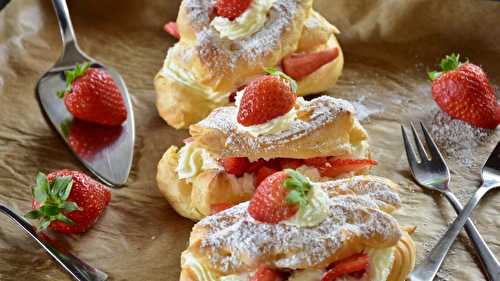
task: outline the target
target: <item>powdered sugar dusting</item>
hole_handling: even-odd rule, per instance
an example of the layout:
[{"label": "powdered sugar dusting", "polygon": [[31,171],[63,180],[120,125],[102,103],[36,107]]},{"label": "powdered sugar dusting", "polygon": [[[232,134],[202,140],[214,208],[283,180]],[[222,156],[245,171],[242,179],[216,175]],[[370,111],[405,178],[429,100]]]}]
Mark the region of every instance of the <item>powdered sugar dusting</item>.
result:
[{"label": "powdered sugar dusting", "polygon": [[263,28],[257,32],[245,38],[234,40],[225,39],[220,37],[216,29],[210,26],[210,19],[213,15],[214,1],[204,0],[188,0],[184,3],[187,13],[197,32],[196,37],[196,49],[202,62],[214,71],[224,72],[228,70],[232,70],[238,65],[255,64],[259,59],[271,53],[281,46],[281,40],[282,34],[288,30],[299,8],[299,1],[283,0],[276,0],[271,8],[269,12],[267,21]]},{"label": "powdered sugar dusting", "polygon": [[226,141],[226,148],[229,150],[236,148],[251,152],[257,149],[262,150],[272,151],[274,145],[289,142],[307,135],[321,127],[332,122],[342,114],[354,114],[354,109],[348,101],[327,96],[322,96],[309,101],[299,99],[297,103],[297,116],[308,115],[307,120],[298,118],[290,122],[290,127],[276,134],[264,135],[253,137],[240,129],[236,120],[237,112],[236,106],[229,106],[216,109],[205,119],[201,121],[198,125],[202,127],[219,130],[227,136]]},{"label": "powdered sugar dusting", "polygon": [[431,133],[436,143],[445,154],[453,158],[470,169],[473,165],[474,167],[475,152],[479,146],[486,144],[491,138],[491,136],[495,134],[495,130],[484,129],[474,127],[460,120],[453,118],[444,112],[439,110],[435,115],[432,124]]},{"label": "powdered sugar dusting", "polygon": [[355,109],[356,114],[356,118],[360,121],[362,121],[368,118],[373,115],[378,114],[383,112],[384,110],[382,106],[375,106],[369,107],[363,104],[366,98],[365,96],[361,96],[361,97],[356,100],[357,101],[352,101],[352,104]]},{"label": "powdered sugar dusting", "polygon": [[254,267],[260,262],[266,261],[279,268],[301,269],[322,265],[326,262],[331,262],[331,257],[352,238],[365,244],[390,246],[398,242],[401,234],[398,223],[388,212],[401,206],[399,197],[391,187],[392,183],[385,179],[376,177],[359,176],[353,178],[317,184],[327,191],[331,199],[330,214],[322,223],[314,227],[300,227],[281,224],[265,224],[255,221],[247,212],[248,202],[242,203],[232,208],[202,220],[194,228],[194,232],[202,228],[206,234],[199,243],[193,243],[191,247],[196,247],[195,251],[208,258],[211,267],[226,274],[241,271]]}]

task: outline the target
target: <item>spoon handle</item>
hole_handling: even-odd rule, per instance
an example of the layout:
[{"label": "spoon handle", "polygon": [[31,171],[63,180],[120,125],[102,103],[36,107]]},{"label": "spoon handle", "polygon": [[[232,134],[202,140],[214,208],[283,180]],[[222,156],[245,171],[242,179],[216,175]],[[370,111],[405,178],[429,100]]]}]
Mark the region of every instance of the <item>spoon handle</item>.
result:
[{"label": "spoon handle", "polygon": [[59,26],[60,31],[63,43],[63,50],[62,55],[56,63],[53,69],[55,71],[59,71],[59,67],[65,68],[71,66],[72,68],[75,64],[88,61],[92,61],[92,59],[82,52],[78,46],[77,41],[73,27],[70,17],[69,12],[67,5],[66,0],[52,0],[55,12],[58,20]]},{"label": "spoon handle", "polygon": [[14,212],[4,205],[0,203],[0,213],[4,213],[6,215],[22,229],[44,249],[59,265],[69,273],[74,280],[81,281],[103,281],[107,279],[107,275],[103,272],[92,267],[63,249],[56,247],[51,243],[50,238],[43,235],[38,234],[33,226],[25,219]]}]

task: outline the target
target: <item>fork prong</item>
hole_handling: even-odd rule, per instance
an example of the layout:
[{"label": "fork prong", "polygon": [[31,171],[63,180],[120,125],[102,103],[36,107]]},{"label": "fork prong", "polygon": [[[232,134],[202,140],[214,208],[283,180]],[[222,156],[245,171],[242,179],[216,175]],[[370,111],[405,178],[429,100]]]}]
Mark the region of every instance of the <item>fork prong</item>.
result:
[{"label": "fork prong", "polygon": [[406,153],[410,167],[413,171],[414,166],[418,164],[418,160],[417,159],[414,151],[411,145],[407,135],[405,129],[403,125],[401,125],[402,134]]},{"label": "fork prong", "polygon": [[434,141],[422,122],[420,120],[419,122],[423,132],[424,137],[427,143],[428,148],[431,156],[431,161],[435,161],[437,160],[442,162],[445,163],[445,161],[442,155]]},{"label": "fork prong", "polygon": [[430,159],[426,151],[413,124],[413,122],[410,122],[410,126],[412,131],[416,147],[420,157],[421,161],[426,161],[430,160]]}]

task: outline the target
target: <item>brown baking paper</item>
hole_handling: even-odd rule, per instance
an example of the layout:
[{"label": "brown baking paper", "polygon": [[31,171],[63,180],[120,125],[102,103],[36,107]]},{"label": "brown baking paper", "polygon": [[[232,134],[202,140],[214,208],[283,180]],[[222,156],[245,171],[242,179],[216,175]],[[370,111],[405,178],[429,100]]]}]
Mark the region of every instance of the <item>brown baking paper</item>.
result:
[{"label": "brown baking paper", "polygon": [[[426,78],[426,70],[434,68],[441,57],[452,52],[459,52],[484,68],[494,86],[500,86],[500,4],[494,1],[370,0],[316,0],[316,8],[342,31],[339,37],[346,55],[345,69],[339,83],[328,93],[354,101],[364,118],[363,123],[370,134],[372,151],[379,164],[372,173],[388,177],[401,184],[401,195],[404,205],[397,215],[401,225],[415,225],[419,228],[413,236],[417,244],[419,261],[426,255],[455,216],[448,202],[441,196],[424,191],[411,180],[401,141],[400,122],[423,120],[430,126],[437,110],[430,93],[430,85]],[[122,74],[130,90],[135,111],[137,134],[133,167],[127,187],[113,191],[113,198],[105,214],[92,230],[83,235],[59,237],[77,256],[108,273],[111,280],[178,280],[180,253],[186,247],[192,222],[177,215],[157,191],[155,180],[157,162],[169,145],[180,144],[188,131],[177,131],[167,126],[158,116],[154,104],[153,77],[162,65],[166,51],[175,41],[162,31],[163,23],[175,19],[180,1],[79,1],[71,0],[70,10],[81,47],[90,55],[115,68]],[[0,14],[0,201],[23,213],[30,209],[30,187],[38,170],[47,171],[62,168],[83,169],[44,121],[34,95],[34,87],[39,77],[55,62],[61,51],[59,32],[50,1],[17,0],[10,3]],[[6,218],[0,219],[0,280],[71,280],[34,243]],[[499,138],[497,134],[491,134],[478,146],[466,152],[471,157],[448,157],[453,177],[451,187],[464,204],[479,184],[479,167]],[[485,280],[467,237],[462,233],[451,251],[439,276],[439,280]],[[500,257],[500,193],[491,191],[475,211],[473,220],[495,254]]]}]

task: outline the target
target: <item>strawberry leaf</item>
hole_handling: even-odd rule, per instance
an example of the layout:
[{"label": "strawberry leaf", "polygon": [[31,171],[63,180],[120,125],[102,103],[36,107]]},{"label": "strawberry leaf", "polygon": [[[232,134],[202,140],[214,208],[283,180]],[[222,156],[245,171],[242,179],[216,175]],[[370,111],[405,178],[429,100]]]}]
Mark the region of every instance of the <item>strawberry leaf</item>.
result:
[{"label": "strawberry leaf", "polygon": [[72,120],[70,119],[65,119],[60,125],[60,129],[65,139],[66,137],[66,140],[69,136],[70,131],[72,124]]},{"label": "strawberry leaf", "polygon": [[63,176],[65,177],[57,177],[53,182],[51,186],[51,196],[54,197],[64,200],[68,198],[63,198],[62,194],[63,195],[67,192],[69,196],[69,192],[71,189],[72,182],[72,178],[68,176]]},{"label": "strawberry leaf", "polygon": [[78,210],[80,210],[79,206],[74,202],[65,202],[63,208],[67,213]]},{"label": "strawberry leaf", "polygon": [[60,213],[55,216],[55,220],[57,220],[69,225],[73,225],[75,224],[74,221],[73,221],[64,215],[65,214]]},{"label": "strawberry leaf", "polygon": [[43,215],[43,213],[41,211],[37,210],[33,210],[29,212],[24,215],[26,218],[31,219],[38,219],[42,217]]},{"label": "strawberry leaf", "polygon": [[53,217],[57,215],[60,212],[60,208],[56,205],[48,204],[50,205],[44,205],[38,209],[43,215],[49,217]]},{"label": "strawberry leaf", "polygon": [[426,73],[428,74],[428,78],[431,82],[432,81],[436,79],[441,75],[446,72],[454,70],[459,67],[462,63],[460,61],[460,55],[458,54],[452,53],[451,55],[447,55],[444,59],[441,60],[439,64],[440,68],[441,71],[433,71]]},{"label": "strawberry leaf", "polygon": [[302,208],[308,205],[308,194],[312,187],[308,179],[295,170],[285,169],[285,171],[289,176],[283,184],[286,189],[290,190],[285,199],[287,204],[298,204]]},{"label": "strawberry leaf", "polygon": [[80,77],[84,75],[86,71],[90,66],[90,62],[86,62],[83,64],[76,64],[75,68],[72,70],[65,71],[66,87],[64,90],[61,90],[57,92],[57,96],[61,98],[63,98],[66,93],[70,93],[72,90],[72,85],[75,80]]},{"label": "strawberry leaf", "polygon": [[34,198],[36,202],[41,203],[45,202],[47,200],[48,196],[49,185],[48,180],[46,175],[40,172],[39,172],[36,177],[36,186],[32,189],[33,197]]},{"label": "strawberry leaf", "polygon": [[435,71],[432,71],[427,73],[428,74],[428,78],[431,82],[432,81],[438,78],[442,73],[442,72]]},{"label": "strawberry leaf", "polygon": [[296,81],[292,78],[283,72],[278,70],[278,69],[271,67],[268,67],[264,68],[264,71],[270,75],[279,77],[284,80],[288,83],[291,89],[294,93],[296,93],[298,89],[298,85]]},{"label": "strawberry leaf", "polygon": [[41,231],[47,229],[50,224],[51,223],[53,219],[45,217],[43,217],[40,222],[39,227],[39,229],[37,230]]}]

